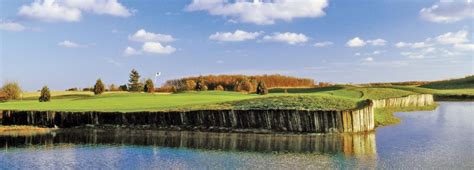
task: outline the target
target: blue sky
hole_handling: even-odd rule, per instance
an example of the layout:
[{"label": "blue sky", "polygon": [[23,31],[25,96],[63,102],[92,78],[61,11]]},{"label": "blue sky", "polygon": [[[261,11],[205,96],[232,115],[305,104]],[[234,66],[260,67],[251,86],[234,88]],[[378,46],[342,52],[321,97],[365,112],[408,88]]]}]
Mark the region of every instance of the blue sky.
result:
[{"label": "blue sky", "polygon": [[365,0],[355,1],[333,0],[279,0],[260,2],[209,0],[155,0],[55,0],[0,1],[0,81],[18,81],[25,90],[36,90],[47,84],[52,89],[61,90],[71,87],[85,87],[93,85],[97,78],[101,78],[105,83],[126,84],[131,69],[135,67],[145,78],[152,78],[157,70],[162,72],[161,83],[168,79],[194,75],[221,74],[280,74],[310,78],[320,81],[348,83],[423,80],[436,80],[474,74],[474,40],[472,31],[474,3],[466,0],[453,1]]}]

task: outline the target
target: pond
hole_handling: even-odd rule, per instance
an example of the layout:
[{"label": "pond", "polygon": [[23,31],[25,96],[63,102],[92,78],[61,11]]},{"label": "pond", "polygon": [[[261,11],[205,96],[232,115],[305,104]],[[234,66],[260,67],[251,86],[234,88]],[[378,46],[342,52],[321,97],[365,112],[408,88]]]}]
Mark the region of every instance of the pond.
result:
[{"label": "pond", "polygon": [[249,134],[225,133],[184,132],[141,130],[89,130],[71,129],[59,130],[48,134],[21,136],[0,136],[0,169],[52,169],[56,168],[77,169],[89,169],[93,168],[110,169],[265,169],[286,169],[295,168],[299,169],[334,168],[391,168],[435,168],[444,169],[453,167],[459,169],[474,169],[474,102],[441,102],[439,107],[433,111],[426,111],[402,113],[395,114],[403,119],[401,124],[379,128],[375,132],[356,134],[313,135],[281,134]]}]

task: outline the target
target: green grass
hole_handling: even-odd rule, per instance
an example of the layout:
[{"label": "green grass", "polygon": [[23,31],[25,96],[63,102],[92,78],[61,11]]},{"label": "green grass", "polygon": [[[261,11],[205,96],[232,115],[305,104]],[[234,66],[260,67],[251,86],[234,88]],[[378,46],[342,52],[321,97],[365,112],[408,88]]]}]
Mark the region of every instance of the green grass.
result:
[{"label": "green grass", "polygon": [[414,94],[427,94],[446,95],[461,94],[474,95],[474,89],[434,89],[411,86],[364,87],[356,86],[338,86],[319,88],[307,88],[271,89],[269,95],[262,96],[253,94],[246,94],[234,92],[211,91],[199,92],[188,92],[173,94],[167,94],[157,93],[153,94],[141,93],[115,92],[106,93],[99,96],[95,96],[90,92],[52,92],[53,98],[51,102],[42,103],[38,102],[39,92],[23,93],[23,100],[11,101],[0,104],[0,110],[41,110],[64,111],[116,111],[123,112],[146,111],[173,110],[215,109],[299,109],[322,110],[342,110],[355,108],[360,106],[367,99],[379,99],[397,97],[401,97]]},{"label": "green grass", "polygon": [[474,75],[470,75],[472,76],[467,76],[464,78],[454,79],[439,81],[433,82],[422,86],[422,87],[436,89],[466,89],[470,88],[473,89],[474,87]]},{"label": "green grass", "polygon": [[157,94],[135,93],[118,93],[106,94],[98,96],[80,96],[54,99],[50,102],[41,103],[35,100],[12,101],[4,103],[0,103],[0,110],[43,110],[66,111],[119,111],[124,112],[143,111],[166,110],[170,110],[188,105],[198,105],[248,99],[258,97],[257,95],[250,95],[232,92],[223,92],[210,91],[206,92],[189,92],[174,94]]},{"label": "green grass", "polygon": [[402,107],[383,108],[379,108],[375,109],[374,117],[376,126],[383,126],[392,125],[400,123],[400,118],[397,117],[393,114],[396,112],[406,112],[417,111],[432,110],[436,109],[437,105],[438,104],[435,104],[430,106],[412,107],[406,107],[400,108]]}]

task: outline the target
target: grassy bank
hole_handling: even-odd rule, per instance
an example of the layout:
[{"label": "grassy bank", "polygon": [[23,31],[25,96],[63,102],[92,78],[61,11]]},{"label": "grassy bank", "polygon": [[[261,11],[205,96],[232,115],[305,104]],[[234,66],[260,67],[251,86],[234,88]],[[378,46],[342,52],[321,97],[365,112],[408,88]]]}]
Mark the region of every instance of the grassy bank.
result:
[{"label": "grassy bank", "polygon": [[382,108],[378,108],[373,111],[375,111],[374,116],[375,114],[374,120],[375,118],[375,124],[378,128],[378,126],[383,126],[392,125],[400,123],[400,118],[396,117],[393,113],[400,112],[423,111],[434,110],[439,105],[435,104],[430,106],[414,107],[400,107]]},{"label": "grassy bank", "polygon": [[350,86],[331,86],[333,87],[315,88],[291,88],[285,89],[281,88],[271,89],[269,95],[246,94],[236,92],[220,91],[186,92],[174,94],[167,94],[157,93],[153,94],[143,93],[111,92],[96,96],[89,92],[52,92],[53,99],[51,102],[41,103],[37,100],[39,93],[35,92],[31,93],[23,93],[23,100],[9,101],[4,103],[0,103],[0,110],[29,110],[76,111],[110,111],[127,112],[171,110],[216,109],[300,109],[323,110],[344,110],[358,107],[367,99],[379,99],[406,96],[416,94],[455,95],[474,95],[474,89],[433,89],[411,86],[368,87]]}]

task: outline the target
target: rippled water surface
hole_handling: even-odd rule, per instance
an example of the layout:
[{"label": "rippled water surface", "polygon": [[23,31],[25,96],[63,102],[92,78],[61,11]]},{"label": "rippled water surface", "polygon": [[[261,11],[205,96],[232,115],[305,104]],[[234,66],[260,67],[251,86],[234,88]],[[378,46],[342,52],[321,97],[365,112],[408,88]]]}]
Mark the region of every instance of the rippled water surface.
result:
[{"label": "rippled water surface", "polygon": [[282,135],[210,133],[196,132],[172,132],[141,130],[64,130],[46,134],[30,136],[0,136],[0,169],[39,169],[70,168],[89,169],[93,168],[146,169],[154,168],[159,169],[175,168],[182,169],[245,169],[304,168],[308,169],[325,168],[406,168],[410,169],[419,168],[430,168],[445,169],[451,167],[457,169],[474,169],[474,103],[462,102],[441,103],[439,108],[433,111],[399,113],[395,114],[403,119],[400,125],[378,128],[376,132],[363,134],[345,135]]}]

